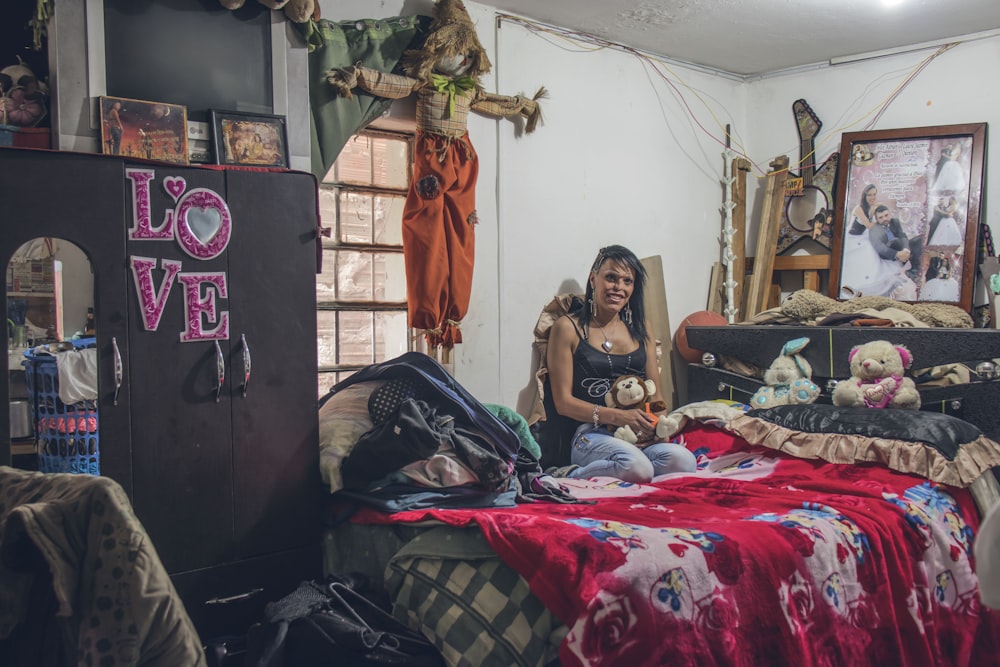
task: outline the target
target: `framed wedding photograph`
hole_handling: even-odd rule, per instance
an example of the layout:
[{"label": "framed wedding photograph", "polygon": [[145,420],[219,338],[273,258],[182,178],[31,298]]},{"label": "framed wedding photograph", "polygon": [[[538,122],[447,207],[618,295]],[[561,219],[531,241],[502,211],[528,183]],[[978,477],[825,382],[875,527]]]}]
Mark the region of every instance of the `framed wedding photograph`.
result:
[{"label": "framed wedding photograph", "polygon": [[167,103],[108,96],[100,96],[99,101],[101,120],[101,137],[102,153],[151,160],[157,160],[181,164],[189,164],[187,137],[187,110],[185,106]]},{"label": "framed wedding photograph", "polygon": [[843,133],[835,199],[834,241],[831,260],[830,296],[839,299],[878,295],[905,302],[933,301],[953,304],[971,313],[977,265],[978,226],[981,214],[984,160],[987,129],[986,123],[969,124]]},{"label": "framed wedding photograph", "polygon": [[285,116],[262,114],[248,114],[228,111],[210,110],[210,115],[216,164],[287,168],[289,163],[286,123]]}]

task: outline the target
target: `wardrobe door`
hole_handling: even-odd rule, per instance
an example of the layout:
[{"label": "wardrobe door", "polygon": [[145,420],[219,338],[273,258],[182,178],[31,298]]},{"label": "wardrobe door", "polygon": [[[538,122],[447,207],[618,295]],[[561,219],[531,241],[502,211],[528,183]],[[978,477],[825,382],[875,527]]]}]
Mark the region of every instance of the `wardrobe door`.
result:
[{"label": "wardrobe door", "polygon": [[[237,550],[242,557],[307,546],[318,548],[322,497],[318,458],[316,311],[315,288],[317,221],[317,185],[312,175],[294,172],[255,172],[234,170],[227,172],[227,192],[234,220],[243,221],[229,245],[230,306],[232,318],[230,366],[232,370],[233,450]],[[249,355],[249,380],[243,389],[245,353]]]},{"label": "wardrobe door", "polygon": [[[113,339],[127,352],[125,277],[121,270],[125,250],[119,222],[124,219],[125,197],[122,160],[83,154],[2,148],[0,154],[0,256],[3,267],[22,244],[40,238],[62,239],[78,246],[86,255],[94,275],[94,301],[98,349],[99,427],[100,473],[115,479],[130,494],[132,490],[129,438],[130,426],[127,405],[114,406],[114,368]],[[9,464],[9,412],[0,411],[0,464]],[[7,403],[8,382],[1,382],[0,403]],[[5,289],[0,295],[4,311],[8,312]]]},{"label": "wardrobe door", "polygon": [[[225,227],[225,175],[220,171],[131,164],[129,220],[121,232],[128,240],[126,270],[129,275],[129,370],[126,388],[131,404],[135,510],[151,537],[168,572],[182,572],[233,559],[233,473],[231,463],[231,402],[226,377],[219,391],[220,368],[230,356],[228,339],[185,341],[194,331],[215,329],[228,317],[229,301],[208,279],[227,276],[227,251],[208,258],[194,256],[180,242],[179,224],[186,224],[188,246],[197,250],[222,234],[236,234],[245,222],[231,217],[231,228]],[[143,181],[147,184],[148,208],[135,201]],[[201,301],[212,304],[208,309],[197,305]],[[208,203],[196,198],[207,193]]]}]

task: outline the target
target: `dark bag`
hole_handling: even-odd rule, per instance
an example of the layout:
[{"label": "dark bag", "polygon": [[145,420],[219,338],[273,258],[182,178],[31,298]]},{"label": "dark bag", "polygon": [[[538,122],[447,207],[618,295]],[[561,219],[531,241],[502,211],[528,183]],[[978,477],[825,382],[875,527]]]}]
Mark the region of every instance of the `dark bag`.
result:
[{"label": "dark bag", "polygon": [[268,623],[256,624],[250,629],[245,667],[315,667],[321,665],[336,665],[340,667],[362,667],[375,665],[417,667],[443,667],[444,661],[433,645],[422,635],[408,628],[375,603],[340,581],[332,580],[325,583],[310,581],[302,582],[296,591],[276,602],[269,604],[266,612]]}]

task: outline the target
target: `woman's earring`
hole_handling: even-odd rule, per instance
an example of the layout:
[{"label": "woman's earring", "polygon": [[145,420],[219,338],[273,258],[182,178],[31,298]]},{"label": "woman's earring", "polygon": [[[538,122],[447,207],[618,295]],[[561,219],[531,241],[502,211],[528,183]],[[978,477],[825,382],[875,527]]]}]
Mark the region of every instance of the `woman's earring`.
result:
[{"label": "woman's earring", "polygon": [[592,318],[596,318],[597,314],[597,309],[596,304],[592,298],[588,300],[591,314]]},{"label": "woman's earring", "polygon": [[627,306],[622,310],[622,318],[627,325],[631,327],[632,323],[632,313],[629,305],[625,305]]}]

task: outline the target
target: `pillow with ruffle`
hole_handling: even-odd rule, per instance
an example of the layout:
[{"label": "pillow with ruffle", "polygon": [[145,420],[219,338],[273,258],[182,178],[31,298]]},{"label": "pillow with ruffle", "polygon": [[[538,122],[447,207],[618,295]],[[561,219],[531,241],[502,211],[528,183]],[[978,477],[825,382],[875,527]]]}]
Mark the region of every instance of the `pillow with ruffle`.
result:
[{"label": "pillow with ruffle", "polygon": [[334,394],[321,405],[319,412],[320,468],[323,481],[330,487],[331,494],[343,488],[341,465],[361,436],[374,427],[369,411],[369,399],[372,393],[386,382],[381,380],[359,382],[350,385]]},{"label": "pillow with ruffle", "polygon": [[878,463],[900,472],[916,474],[932,481],[962,488],[970,486],[984,473],[1000,464],[1000,444],[988,438],[973,424],[949,415],[927,411],[896,409],[842,408],[827,404],[787,405],[749,411],[728,421],[724,428],[749,442],[787,453],[800,458],[819,459],[832,463]]}]

